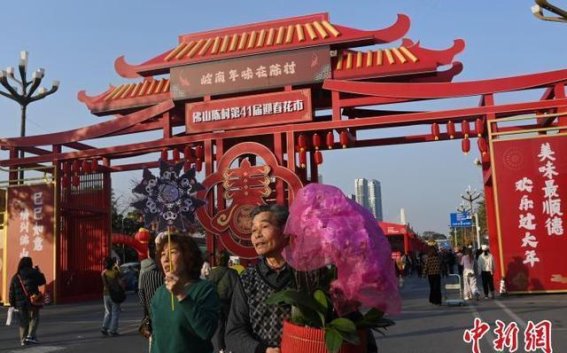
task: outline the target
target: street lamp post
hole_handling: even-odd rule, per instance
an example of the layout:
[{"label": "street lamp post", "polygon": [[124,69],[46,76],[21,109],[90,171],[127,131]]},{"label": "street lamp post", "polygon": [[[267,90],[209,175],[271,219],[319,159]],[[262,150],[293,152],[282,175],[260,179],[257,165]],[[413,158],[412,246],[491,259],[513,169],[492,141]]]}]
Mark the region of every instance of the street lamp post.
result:
[{"label": "street lamp post", "polygon": [[474,214],[473,222],[473,226],[476,231],[476,248],[478,249],[480,246],[480,235],[478,223],[478,218],[475,210],[474,209],[474,202],[482,196],[476,189],[471,189],[470,184],[465,191],[465,194],[460,195],[463,200],[467,202],[470,208],[471,218]]},{"label": "street lamp post", "polygon": [[[0,83],[7,92],[0,90],[0,95],[13,100],[19,104],[21,108],[21,116],[20,137],[25,137],[26,133],[26,114],[27,106],[31,103],[52,94],[58,90],[59,86],[59,81],[53,81],[52,87],[48,90],[43,87],[39,87],[45,75],[45,71],[43,68],[37,69],[33,74],[30,82],[27,78],[27,71],[28,55],[27,51],[21,51],[18,67],[20,79],[15,77],[13,67],[7,67],[6,70],[0,70]],[[23,184],[24,176],[24,170],[20,169],[18,180]],[[19,157],[24,159],[24,150],[19,150]],[[11,85],[10,81],[14,81],[15,85]]]}]

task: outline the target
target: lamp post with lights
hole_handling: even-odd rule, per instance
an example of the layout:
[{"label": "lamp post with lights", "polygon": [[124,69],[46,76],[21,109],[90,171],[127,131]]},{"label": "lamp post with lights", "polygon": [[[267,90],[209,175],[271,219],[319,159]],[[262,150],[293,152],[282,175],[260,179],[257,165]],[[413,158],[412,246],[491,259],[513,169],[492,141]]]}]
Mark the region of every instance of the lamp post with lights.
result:
[{"label": "lamp post with lights", "polygon": [[465,191],[465,193],[460,195],[464,201],[468,202],[468,207],[469,205],[472,218],[474,215],[473,222],[473,228],[476,232],[476,248],[478,249],[480,246],[480,235],[478,223],[478,216],[474,209],[474,202],[482,196],[476,189],[472,189],[470,184]]},{"label": "lamp post with lights", "polygon": [[[20,137],[25,137],[26,133],[26,114],[27,106],[31,103],[44,98],[56,92],[59,87],[59,81],[53,81],[51,88],[47,89],[40,86],[46,71],[42,68],[38,69],[33,73],[30,81],[28,81],[27,74],[28,52],[23,50],[20,54],[20,58],[18,66],[19,79],[15,76],[13,67],[8,67],[4,70],[0,70],[0,84],[7,92],[0,90],[0,95],[10,99],[18,103],[21,108],[21,114]],[[23,184],[24,176],[24,171],[20,169],[18,180]],[[24,158],[24,150],[19,151],[19,158]]]}]

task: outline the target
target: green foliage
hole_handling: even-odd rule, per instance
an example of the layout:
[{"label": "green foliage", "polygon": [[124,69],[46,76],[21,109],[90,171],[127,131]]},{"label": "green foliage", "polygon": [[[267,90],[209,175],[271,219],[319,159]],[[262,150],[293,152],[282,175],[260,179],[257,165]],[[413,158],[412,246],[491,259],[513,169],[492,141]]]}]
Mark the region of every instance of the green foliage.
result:
[{"label": "green foliage", "polygon": [[[359,330],[373,329],[383,333],[381,330],[395,323],[391,320],[383,318],[384,312],[374,308],[369,310],[363,315],[359,312],[349,315],[349,317],[339,317],[337,313],[334,309],[327,291],[321,288],[317,288],[311,291],[305,290],[288,289],[275,293],[268,298],[267,303],[274,305],[284,304],[292,306],[291,318],[291,322],[298,325],[324,329],[325,333],[325,341],[327,349],[329,353],[337,353],[345,341],[354,344],[360,344],[360,339],[358,333]],[[318,284],[325,284],[324,288],[328,288],[329,282],[322,281]]]}]

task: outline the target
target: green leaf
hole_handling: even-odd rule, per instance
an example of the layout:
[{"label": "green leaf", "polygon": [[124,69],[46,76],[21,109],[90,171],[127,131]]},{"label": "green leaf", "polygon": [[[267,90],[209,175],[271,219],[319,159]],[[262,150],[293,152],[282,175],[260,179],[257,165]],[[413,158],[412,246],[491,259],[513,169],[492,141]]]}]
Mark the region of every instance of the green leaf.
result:
[{"label": "green leaf", "polygon": [[343,318],[337,318],[330,322],[328,326],[336,329],[339,331],[348,333],[352,332],[356,332],[356,327],[353,321],[349,319]]},{"label": "green leaf", "polygon": [[322,291],[322,290],[318,289],[314,292],[313,296],[314,298],[325,310],[324,312],[318,312],[319,316],[321,322],[323,327],[325,326],[326,322],[326,317],[328,312],[329,304],[326,294]]},{"label": "green leaf", "polygon": [[299,316],[295,316],[294,322],[308,324],[314,327],[322,327],[324,324],[324,315],[326,312],[325,308],[312,297],[308,294],[294,289],[285,289],[287,290],[280,291],[273,294],[266,300],[266,303],[271,305],[286,304],[297,307],[300,311],[304,318],[300,320]]},{"label": "green leaf", "polygon": [[343,343],[343,338],[339,332],[335,329],[331,327],[329,327],[325,329],[325,342],[327,349],[329,353],[338,353]]},{"label": "green leaf", "polygon": [[384,314],[385,313],[375,308],[371,308],[364,316],[364,320],[372,322],[376,321],[376,322],[380,320],[383,316]]}]

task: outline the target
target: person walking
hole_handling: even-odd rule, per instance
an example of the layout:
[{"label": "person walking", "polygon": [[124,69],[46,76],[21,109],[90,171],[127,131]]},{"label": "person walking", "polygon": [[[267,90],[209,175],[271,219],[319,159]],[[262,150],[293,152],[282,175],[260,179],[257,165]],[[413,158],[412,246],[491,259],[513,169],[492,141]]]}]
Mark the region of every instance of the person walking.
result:
[{"label": "person walking", "polygon": [[[151,308],[150,303],[156,291],[164,282],[164,274],[155,262],[156,252],[156,246],[155,241],[150,241],[148,244],[148,258],[141,261],[141,266],[138,291],[139,299],[144,311],[144,320],[148,320],[149,324],[149,328],[151,331]],[[151,335],[149,338],[149,347],[151,347]]]},{"label": "person walking", "polygon": [[222,252],[217,258],[218,265],[212,269],[208,280],[216,286],[218,296],[219,296],[221,308],[218,326],[213,339],[214,352],[224,351],[226,347],[225,342],[225,329],[228,316],[234,288],[239,279],[238,271],[228,267],[230,257],[227,252]]},{"label": "person walking", "polygon": [[484,244],[481,247],[482,253],[478,257],[478,266],[481,273],[481,276],[484,294],[484,299],[488,299],[489,293],[491,298],[495,299],[494,290],[493,276],[494,270],[494,256],[490,253],[488,245]]},{"label": "person walking", "polygon": [[435,305],[441,305],[442,301],[441,288],[441,281],[442,261],[435,246],[429,246],[428,254],[423,271],[424,275],[428,277],[429,285],[430,287],[429,302]]},{"label": "person walking", "polygon": [[464,300],[471,300],[474,296],[478,301],[479,297],[479,291],[477,286],[476,275],[476,264],[474,256],[472,253],[472,249],[468,247],[464,247],[463,253],[461,257],[460,264],[463,268],[464,295]]},{"label": "person walking", "polygon": [[115,261],[110,257],[106,257],[103,262],[104,268],[101,275],[103,286],[103,302],[105,311],[101,329],[101,333],[106,336],[119,336],[118,330],[120,311],[120,303],[114,302],[111,297],[110,292],[110,287],[113,286],[114,288],[123,287],[123,284],[120,277],[120,271]]},{"label": "person walking", "polygon": [[40,295],[39,286],[46,284],[46,279],[43,273],[40,271],[38,266],[33,267],[33,262],[31,257],[22,257],[19,262],[16,274],[14,274],[11,280],[9,290],[9,300],[10,306],[18,309],[19,317],[19,334],[20,342],[22,346],[39,343],[36,336],[40,317],[40,306],[32,304],[31,296]]},{"label": "person walking", "polygon": [[207,280],[200,279],[200,272],[204,260],[201,252],[195,241],[190,235],[183,233],[173,233],[166,237],[162,237],[157,244],[157,253],[160,259],[160,265],[165,274],[165,283],[157,289],[151,301],[152,339],[150,353],[211,353],[213,349],[211,339],[217,328],[220,308],[219,300],[214,285]]}]

